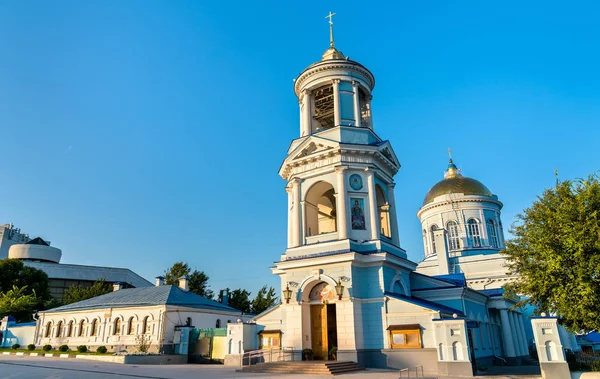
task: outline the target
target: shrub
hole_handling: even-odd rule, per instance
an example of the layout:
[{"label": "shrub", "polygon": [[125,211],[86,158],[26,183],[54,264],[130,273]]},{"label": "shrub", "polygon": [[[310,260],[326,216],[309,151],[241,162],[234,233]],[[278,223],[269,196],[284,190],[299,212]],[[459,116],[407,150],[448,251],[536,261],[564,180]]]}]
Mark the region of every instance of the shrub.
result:
[{"label": "shrub", "polygon": [[591,371],[598,372],[600,371],[600,360],[595,360],[591,365],[590,367]]},{"label": "shrub", "polygon": [[104,354],[107,352],[107,348],[104,346],[99,346],[96,350],[97,353]]},{"label": "shrub", "polygon": [[149,349],[150,345],[150,341],[148,337],[146,335],[142,334],[137,337],[136,336],[136,341],[138,352],[147,353]]},{"label": "shrub", "polygon": [[52,346],[48,344],[46,345],[44,345],[42,349],[45,351],[49,351],[52,350]]},{"label": "shrub", "polygon": [[16,350],[20,348],[20,344],[16,343],[18,344],[13,344],[11,348],[14,350]]},{"label": "shrub", "polygon": [[62,352],[67,352],[69,349],[68,345],[62,345],[57,349]]},{"label": "shrub", "polygon": [[312,360],[313,353],[312,349],[308,348],[306,348],[302,350],[302,356],[304,360]]},{"label": "shrub", "polygon": [[35,346],[36,347],[34,344],[30,344],[27,346],[27,350],[31,351],[35,350]]},{"label": "shrub", "polygon": [[81,345],[77,347],[77,351],[81,353],[83,353],[87,352],[88,349],[87,348],[85,345]]}]

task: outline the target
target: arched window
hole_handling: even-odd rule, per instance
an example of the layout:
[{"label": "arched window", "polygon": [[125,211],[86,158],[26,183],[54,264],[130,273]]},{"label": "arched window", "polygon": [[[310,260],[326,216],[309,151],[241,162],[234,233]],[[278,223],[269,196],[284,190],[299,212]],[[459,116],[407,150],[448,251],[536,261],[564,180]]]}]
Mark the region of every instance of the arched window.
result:
[{"label": "arched window", "polygon": [[46,338],[49,338],[51,334],[51,326],[52,326],[51,322],[48,322],[46,326],[45,332],[44,335]]},{"label": "arched window", "polygon": [[187,317],[186,320],[186,326],[191,326],[192,321],[191,317]]},{"label": "arched window", "polygon": [[450,250],[456,250],[460,248],[460,240],[459,235],[458,224],[454,221],[450,221],[447,223],[448,239],[448,245]]},{"label": "arched window", "polygon": [[73,321],[69,321],[67,332],[67,337],[72,337],[73,329]]},{"label": "arched window", "polygon": [[91,336],[97,336],[98,334],[98,320],[96,319],[95,318],[92,322],[91,331]]},{"label": "arched window", "polygon": [[440,361],[442,361],[444,360],[444,356],[443,345],[441,342],[438,346],[439,358]]},{"label": "arched window", "polygon": [[55,337],[62,337],[63,327],[63,322],[61,321],[60,320],[57,324],[55,335]]},{"label": "arched window", "polygon": [[434,231],[438,229],[438,226],[434,224],[430,227],[431,241],[431,249],[432,255],[437,254],[435,240]]},{"label": "arched window", "polygon": [[118,318],[114,321],[113,330],[113,335],[120,335],[121,333],[121,322],[120,318]]},{"label": "arched window", "polygon": [[84,321],[83,319],[79,322],[78,337],[82,337],[84,334]]},{"label": "arched window", "polygon": [[130,317],[128,321],[127,328],[127,335],[132,335],[134,331],[133,324],[134,317]]},{"label": "arched window", "polygon": [[453,360],[457,361],[458,360],[463,360],[463,355],[462,344],[459,342],[457,341],[452,344]]},{"label": "arched window", "polygon": [[309,236],[333,232],[337,231],[336,204],[336,200],[334,195],[335,191],[332,185],[326,182],[318,182],[310,188],[305,197],[305,209],[306,235]]},{"label": "arched window", "polygon": [[467,221],[467,222],[469,237],[471,242],[471,246],[474,247],[481,247],[481,238],[478,221],[472,218]]},{"label": "arched window", "polygon": [[486,223],[487,227],[487,231],[488,233],[490,245],[494,248],[498,248],[498,244],[497,229],[495,223],[492,219],[488,219]]},{"label": "arched window", "polygon": [[220,328],[221,326],[221,321],[222,320],[218,319],[216,321],[216,328]]},{"label": "arched window", "polygon": [[391,237],[390,218],[389,211],[390,213],[390,207],[385,197],[385,193],[379,185],[376,185],[376,200],[379,218],[380,224],[380,231],[381,235],[389,238]]},{"label": "arched window", "polygon": [[149,316],[145,316],[147,317],[144,317],[142,325],[142,334],[148,334],[150,330],[149,331],[150,327],[148,322]]}]

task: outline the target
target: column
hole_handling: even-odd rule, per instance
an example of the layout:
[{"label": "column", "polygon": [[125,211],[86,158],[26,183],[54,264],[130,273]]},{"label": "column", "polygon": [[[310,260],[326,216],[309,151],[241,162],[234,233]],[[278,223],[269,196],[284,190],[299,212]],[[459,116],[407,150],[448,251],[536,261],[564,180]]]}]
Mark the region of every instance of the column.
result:
[{"label": "column", "polygon": [[292,188],[288,186],[285,190],[288,196],[288,223],[287,244],[287,248],[290,248],[294,246],[293,243],[293,200],[293,188]]},{"label": "column", "polygon": [[520,338],[515,318],[515,313],[511,311],[508,312],[511,328],[515,350],[516,355],[519,356],[523,356],[524,354],[522,350],[522,346],[520,342]]},{"label": "column", "polygon": [[368,124],[369,128],[373,129],[373,125],[372,106],[372,98],[371,94],[368,98],[368,119],[369,117]]},{"label": "column", "polygon": [[505,355],[508,357],[516,357],[515,352],[514,343],[512,335],[511,327],[508,314],[507,309],[500,309],[501,327],[502,334],[503,338],[504,348]]},{"label": "column", "polygon": [[361,124],[361,115],[360,108],[359,93],[359,89],[358,82],[356,81],[352,81],[353,90],[354,94],[353,101],[354,99],[354,110],[355,126],[360,128]]},{"label": "column", "polygon": [[522,348],[525,356],[529,356],[529,344],[525,330],[523,322],[523,315],[519,313],[516,314],[517,327],[519,330],[521,337]]},{"label": "column", "polygon": [[333,86],[334,108],[334,126],[340,126],[341,120],[340,106],[339,95],[339,86],[340,80],[338,79],[334,79],[333,82]]},{"label": "column", "polygon": [[487,226],[485,216],[483,209],[480,209],[480,221],[479,228],[480,226],[481,245],[483,246],[487,246],[491,245],[487,231]]},{"label": "column", "polygon": [[295,247],[301,245],[302,219],[301,204],[301,191],[300,184],[301,180],[296,178],[292,180],[293,186],[293,246]]},{"label": "column", "polygon": [[337,193],[336,200],[337,216],[336,214],[337,219],[338,239],[342,240],[348,238],[347,229],[348,231],[348,219],[346,215],[347,204],[346,201],[346,185],[345,172],[347,168],[346,166],[341,166],[336,168],[337,178]]},{"label": "column", "polygon": [[366,168],[368,189],[369,200],[370,220],[371,240],[375,240],[378,239],[379,230],[378,221],[378,211],[376,203],[376,194],[374,173],[372,169]]},{"label": "column", "polygon": [[388,189],[388,202],[390,206],[390,218],[391,234],[392,244],[399,247],[400,245],[398,232],[397,215],[396,208],[394,191],[395,187],[395,183],[391,183],[387,185]]},{"label": "column", "polygon": [[303,103],[302,112],[302,136],[310,135],[311,131],[311,92],[306,88],[303,92],[302,103]]}]

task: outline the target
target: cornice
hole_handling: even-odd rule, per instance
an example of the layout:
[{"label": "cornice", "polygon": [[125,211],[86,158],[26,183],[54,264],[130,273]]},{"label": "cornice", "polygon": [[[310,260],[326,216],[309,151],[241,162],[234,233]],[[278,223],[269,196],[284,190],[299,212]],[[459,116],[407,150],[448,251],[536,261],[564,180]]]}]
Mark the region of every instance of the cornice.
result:
[{"label": "cornice", "polygon": [[476,197],[466,197],[469,196],[474,196],[472,195],[466,195],[464,197],[457,199],[437,201],[437,202],[430,203],[420,208],[418,212],[417,211],[417,215],[420,219],[421,214],[432,209],[448,205],[455,203],[467,203],[471,202],[478,203],[491,203],[497,205],[501,209],[503,205],[499,200],[495,200],[490,198]]},{"label": "cornice", "polygon": [[356,72],[364,76],[370,89],[371,91],[374,87],[375,83],[375,79],[372,73],[358,62],[347,60],[349,61],[320,62],[310,66],[301,73],[296,80],[294,86],[294,91],[297,96],[299,96],[299,90],[307,79],[314,74],[325,71],[340,69],[344,69]]}]

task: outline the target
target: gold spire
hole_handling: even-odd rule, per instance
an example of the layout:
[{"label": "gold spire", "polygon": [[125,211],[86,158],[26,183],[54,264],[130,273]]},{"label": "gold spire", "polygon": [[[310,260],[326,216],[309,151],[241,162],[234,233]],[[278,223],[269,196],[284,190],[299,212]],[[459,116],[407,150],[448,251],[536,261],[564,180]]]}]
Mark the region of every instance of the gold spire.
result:
[{"label": "gold spire", "polygon": [[330,10],[329,14],[325,17],[329,19],[330,39],[330,46],[325,52],[322,56],[322,60],[341,60],[345,59],[344,54],[336,49],[334,44],[333,23],[332,18],[337,13],[332,13]]}]

